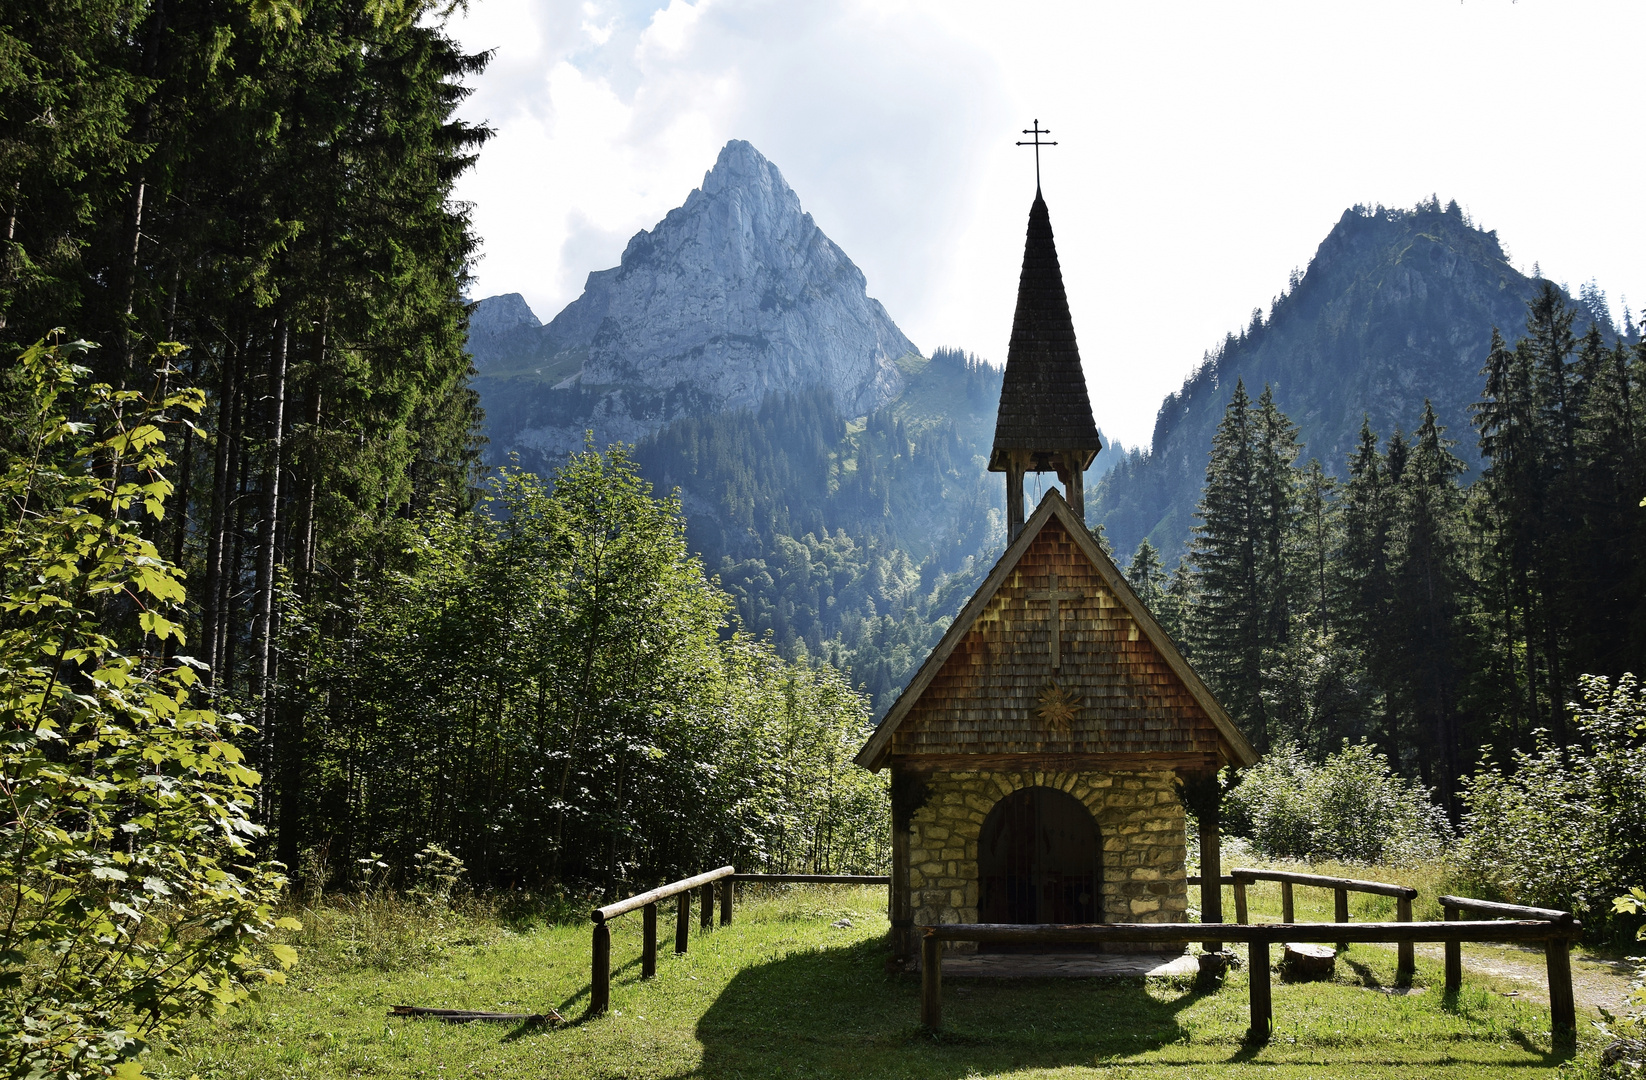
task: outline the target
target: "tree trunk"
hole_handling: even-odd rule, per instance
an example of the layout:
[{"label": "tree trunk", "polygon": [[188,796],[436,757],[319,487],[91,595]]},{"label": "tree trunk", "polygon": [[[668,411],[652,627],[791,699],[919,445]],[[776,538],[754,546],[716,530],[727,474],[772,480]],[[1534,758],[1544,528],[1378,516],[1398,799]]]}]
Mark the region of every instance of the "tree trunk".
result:
[{"label": "tree trunk", "polygon": [[208,677],[215,687],[223,653],[223,625],[226,619],[225,590],[227,539],[231,497],[235,489],[236,451],[235,447],[240,376],[245,340],[243,336],[240,345],[231,344],[223,365],[214,456],[212,501],[207,534],[206,577],[204,585],[205,605],[202,617],[202,642],[211,671]]},{"label": "tree trunk", "polygon": [[[264,467],[261,520],[259,526],[252,636],[256,652],[251,670],[250,688],[253,698],[266,699],[272,649],[276,534],[279,508],[279,489],[283,435],[288,333],[284,319],[277,322],[270,357],[271,385],[269,395],[267,438],[268,449]],[[269,737],[268,709],[260,702],[266,743]]]}]

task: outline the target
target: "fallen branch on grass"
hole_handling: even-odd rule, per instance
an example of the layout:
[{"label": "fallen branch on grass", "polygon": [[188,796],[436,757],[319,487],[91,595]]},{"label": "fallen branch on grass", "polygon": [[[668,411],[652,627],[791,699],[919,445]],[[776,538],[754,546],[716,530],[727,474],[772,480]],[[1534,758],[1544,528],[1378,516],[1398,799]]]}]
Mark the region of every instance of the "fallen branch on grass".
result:
[{"label": "fallen branch on grass", "polygon": [[406,1005],[393,1005],[388,1015],[408,1017],[430,1017],[449,1023],[462,1023],[479,1021],[536,1024],[558,1024],[566,1022],[560,1013],[552,1008],[545,1013],[506,1013],[430,1008]]}]

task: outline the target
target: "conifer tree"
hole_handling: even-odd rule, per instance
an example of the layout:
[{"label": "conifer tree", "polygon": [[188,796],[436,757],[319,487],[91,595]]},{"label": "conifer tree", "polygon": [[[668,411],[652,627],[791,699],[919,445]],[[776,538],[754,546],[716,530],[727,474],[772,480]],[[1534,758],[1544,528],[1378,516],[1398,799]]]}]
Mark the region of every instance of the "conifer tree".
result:
[{"label": "conifer tree", "polygon": [[1389,538],[1392,605],[1387,633],[1397,665],[1388,670],[1385,688],[1401,716],[1425,781],[1437,786],[1455,820],[1457,785],[1462,770],[1461,715],[1470,650],[1465,621],[1468,584],[1460,550],[1463,496],[1456,480],[1466,467],[1452,451],[1428,401],[1398,483]]},{"label": "conifer tree", "polygon": [[1156,615],[1163,609],[1166,592],[1166,576],[1158,552],[1145,537],[1140,543],[1126,571],[1127,580],[1140,600]]},{"label": "conifer tree", "polygon": [[1261,751],[1267,747],[1267,720],[1261,696],[1263,617],[1266,607],[1260,595],[1260,496],[1254,450],[1252,406],[1242,381],[1238,383],[1214,436],[1192,547],[1197,601],[1190,633],[1201,668],[1225,705]]},{"label": "conifer tree", "polygon": [[1335,570],[1340,540],[1339,509],[1335,496],[1337,484],[1335,478],[1326,473],[1319,460],[1312,457],[1303,474],[1298,495],[1298,597],[1303,609],[1298,613],[1313,631],[1320,634],[1329,634],[1334,631],[1338,601]]}]

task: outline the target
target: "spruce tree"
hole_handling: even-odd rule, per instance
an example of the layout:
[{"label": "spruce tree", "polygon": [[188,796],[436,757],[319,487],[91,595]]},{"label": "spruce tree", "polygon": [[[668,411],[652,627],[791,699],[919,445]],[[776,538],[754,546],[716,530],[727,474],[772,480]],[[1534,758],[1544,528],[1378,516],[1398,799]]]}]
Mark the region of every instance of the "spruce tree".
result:
[{"label": "spruce tree", "polygon": [[1160,611],[1165,594],[1166,577],[1158,552],[1145,537],[1140,543],[1126,570],[1127,580],[1140,600],[1154,613]]},{"label": "spruce tree", "polygon": [[1254,406],[1239,381],[1215,433],[1191,548],[1196,603],[1188,632],[1198,663],[1222,702],[1261,752],[1269,746],[1269,719],[1262,692],[1265,631],[1272,601],[1264,595],[1263,498],[1257,459],[1259,440]]},{"label": "spruce tree", "polygon": [[1402,719],[1425,781],[1437,786],[1455,821],[1459,815],[1456,797],[1462,766],[1461,716],[1470,651],[1465,620],[1468,583],[1461,552],[1463,494],[1456,481],[1466,468],[1451,449],[1428,401],[1398,484],[1389,539],[1392,605],[1387,629],[1396,665],[1386,672],[1386,689]]},{"label": "spruce tree", "polygon": [[1325,472],[1319,460],[1312,457],[1303,473],[1298,495],[1298,598],[1302,607],[1299,615],[1312,630],[1321,635],[1334,632],[1338,594],[1335,570],[1340,540],[1339,509],[1335,496],[1337,485],[1335,478]]}]

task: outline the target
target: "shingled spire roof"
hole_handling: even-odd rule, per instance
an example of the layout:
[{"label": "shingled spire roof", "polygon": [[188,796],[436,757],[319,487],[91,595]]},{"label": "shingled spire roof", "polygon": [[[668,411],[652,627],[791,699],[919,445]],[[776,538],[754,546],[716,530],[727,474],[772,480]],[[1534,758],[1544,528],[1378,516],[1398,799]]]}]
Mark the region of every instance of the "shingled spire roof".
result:
[{"label": "shingled spire roof", "polygon": [[1007,452],[1028,451],[1035,456],[1030,470],[1051,470],[1053,452],[1076,452],[1083,460],[1083,469],[1102,448],[1090,406],[1046,204],[1038,188],[1030,212],[1018,295],[989,469],[1007,472]]}]

